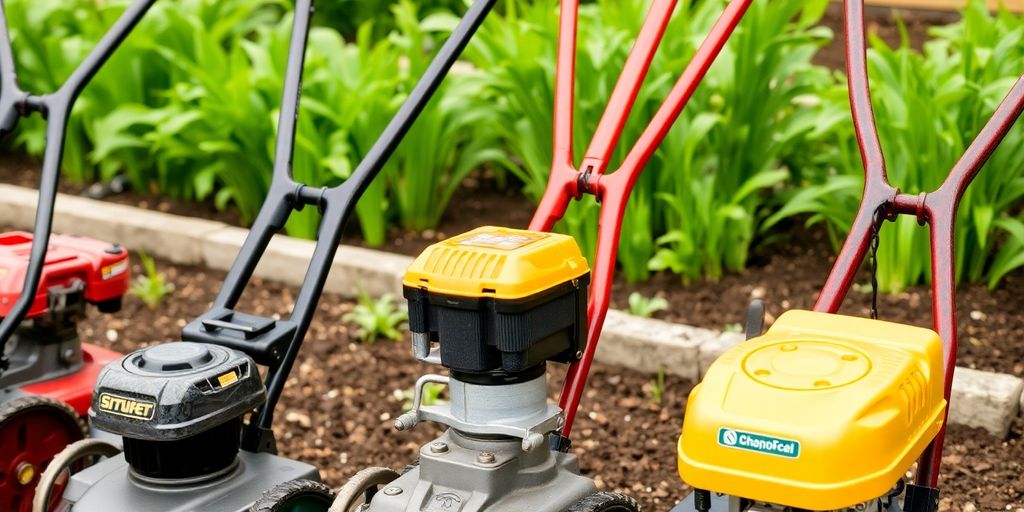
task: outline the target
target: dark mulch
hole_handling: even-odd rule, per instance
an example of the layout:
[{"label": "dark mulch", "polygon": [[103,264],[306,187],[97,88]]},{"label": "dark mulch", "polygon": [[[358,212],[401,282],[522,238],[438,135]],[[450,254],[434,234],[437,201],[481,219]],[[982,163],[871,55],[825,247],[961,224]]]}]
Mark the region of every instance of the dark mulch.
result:
[{"label": "dark mulch", "polygon": [[[440,431],[427,423],[406,434],[391,429],[392,420],[402,412],[403,396],[421,374],[439,370],[413,361],[406,341],[357,344],[341,317],[353,304],[330,294],[323,298],[302,353],[289,380],[277,413],[276,426],[283,454],[318,465],[330,485],[337,486],[357,470],[368,465],[403,466],[415,457],[418,447]],[[652,403],[651,376],[597,363],[592,373],[575,432],[575,451],[581,458],[584,473],[596,479],[601,488],[627,491],[641,500],[648,510],[666,510],[687,492],[675,470],[675,444],[691,383],[668,376],[662,405]],[[1022,474],[1024,423],[1017,421],[1008,440],[995,439],[983,431],[953,426],[948,437],[944,481],[944,510],[959,511],[969,502],[981,510],[1013,510],[1024,505],[1024,478]],[[79,330],[86,340],[125,352],[155,342],[177,339],[181,326],[207,308],[224,273],[160,263],[160,267],[176,285],[176,291],[156,310],[147,309],[137,298],[129,297],[122,312],[108,317],[92,312]],[[297,290],[271,281],[255,280],[239,309],[264,315],[287,314]],[[554,397],[565,370],[552,367],[550,389]]]}]

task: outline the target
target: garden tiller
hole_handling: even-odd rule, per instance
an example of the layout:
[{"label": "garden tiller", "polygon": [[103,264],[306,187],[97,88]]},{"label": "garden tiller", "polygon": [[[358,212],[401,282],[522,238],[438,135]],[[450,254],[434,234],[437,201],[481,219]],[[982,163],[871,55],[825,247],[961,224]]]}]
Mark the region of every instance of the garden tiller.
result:
[{"label": "garden tiller", "polygon": [[[547,190],[528,230],[484,226],[429,247],[413,262],[404,279],[415,359],[444,366],[450,375],[425,375],[415,385],[412,409],[395,420],[397,430],[407,430],[426,420],[451,427],[419,450],[419,458],[400,474],[384,467],[360,470],[339,492],[331,511],[553,511],[636,511],[640,505],[627,495],[598,491],[593,481],[580,474],[577,458],[569,452],[571,431],[607,310],[622,220],[631,188],[750,4],[750,0],[732,0],[618,170],[606,175],[612,154],[677,2],[654,0],[580,168],[575,168],[572,147],[578,0],[561,1],[552,170]],[[592,271],[573,238],[549,232],[573,201],[590,194],[602,205],[596,255]],[[547,403],[547,362],[571,364],[558,406]],[[432,405],[422,403],[423,388],[430,383],[447,385],[450,403]]]},{"label": "garden tiller", "polygon": [[[785,312],[763,336],[757,320],[746,341],[727,352],[710,367],[704,379],[690,394],[678,447],[679,472],[684,481],[697,488],[676,511],[813,510],[934,512],[938,510],[938,481],[947,411],[957,351],[957,330],[955,313],[954,232],[957,207],[963,193],[1024,109],[1024,76],[1018,81],[938,189],[917,195],[902,193],[889,183],[872,111],[866,64],[863,0],[845,1],[850,104],[865,171],[864,193],[856,219],[813,310]],[[873,287],[878,234],[883,223],[910,214],[930,230],[934,331],[877,320],[873,294],[871,319],[835,315],[866,255],[870,255]],[[912,484],[902,480],[917,460],[917,470]]]},{"label": "garden tiller", "polygon": [[80,341],[76,324],[84,315],[86,304],[94,304],[102,312],[118,311],[129,282],[128,252],[120,246],[76,236],[51,235],[52,219],[69,115],[81,91],[155,1],[145,0],[132,5],[56,92],[42,96],[20,90],[4,7],[0,1],[0,139],[13,133],[20,119],[38,113],[47,120],[46,143],[33,233],[19,232],[0,234],[0,417],[0,512],[28,512],[37,483],[53,457],[69,444],[81,441],[87,433],[84,421],[96,377],[103,366],[121,355]]},{"label": "garden tiller", "polygon": [[[276,142],[273,176],[267,198],[211,309],[184,327],[181,341],[156,345],[132,353],[104,367],[96,382],[88,415],[95,428],[123,437],[124,451],[76,473],[62,489],[52,487],[53,480],[40,484],[35,511],[107,512],[114,510],[137,512],[283,510],[327,510],[334,493],[322,484],[316,467],[277,456],[272,424],[274,411],[311,322],[342,235],[342,229],[363,192],[385,164],[492,7],[495,0],[476,0],[398,111],[349,179],[335,188],[315,188],[294,181],[291,170],[303,69],[314,1],[296,1]],[[315,207],[321,216],[318,238],[309,267],[291,313],[282,319],[265,318],[234,310],[273,235],[282,229],[292,212]],[[69,456],[64,462],[71,468],[77,459]],[[258,366],[267,368],[262,381]]]}]

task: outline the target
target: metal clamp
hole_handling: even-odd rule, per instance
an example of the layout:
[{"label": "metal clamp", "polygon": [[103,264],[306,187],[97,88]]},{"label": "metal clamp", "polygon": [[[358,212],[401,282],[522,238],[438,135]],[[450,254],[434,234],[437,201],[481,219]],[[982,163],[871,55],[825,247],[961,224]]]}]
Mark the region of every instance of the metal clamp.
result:
[{"label": "metal clamp", "polygon": [[461,432],[472,434],[501,435],[522,439],[522,451],[528,452],[545,445],[547,434],[561,428],[564,422],[564,417],[561,409],[549,404],[544,412],[519,418],[508,418],[501,420],[482,422],[475,422],[459,418],[452,412],[451,404],[429,405],[422,404],[423,388],[430,383],[449,385],[452,380],[448,377],[429,373],[419,378],[414,388],[412,409],[398,417],[394,424],[396,430],[403,431],[409,430],[424,420],[439,423]]}]

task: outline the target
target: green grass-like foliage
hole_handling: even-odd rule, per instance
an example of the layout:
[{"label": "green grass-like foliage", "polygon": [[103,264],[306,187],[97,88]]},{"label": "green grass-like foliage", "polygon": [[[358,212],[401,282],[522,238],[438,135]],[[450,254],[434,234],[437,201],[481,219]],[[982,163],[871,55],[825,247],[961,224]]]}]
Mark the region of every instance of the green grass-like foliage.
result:
[{"label": "green grass-like foliage", "polygon": [[160,305],[168,295],[172,293],[175,289],[175,285],[167,280],[166,275],[158,270],[154,259],[144,252],[139,252],[138,255],[143,266],[144,274],[137,276],[132,283],[130,288],[130,292],[141,299],[149,308],[154,309]]},{"label": "green grass-like foliage", "polygon": [[646,297],[638,292],[632,292],[628,298],[628,305],[629,313],[633,315],[648,318],[659,312],[667,310],[669,305],[667,300],[662,297]]},{"label": "green grass-like foliage", "polygon": [[407,312],[397,304],[394,295],[386,294],[377,299],[373,299],[366,293],[361,291],[357,303],[352,311],[343,315],[342,321],[352,324],[357,328],[355,335],[358,340],[367,343],[373,343],[382,338],[393,340],[399,340],[402,336],[400,326],[408,319]]},{"label": "green grass-like foliage", "polygon": [[[184,0],[156,4],[83,94],[70,127],[64,169],[73,181],[106,180],[123,171],[137,190],[193,200],[213,199],[219,208],[234,206],[246,222],[256,216],[270,183],[276,125],[291,25],[283,0]],[[348,178],[425,69],[430,57],[457,22],[453,14],[437,13],[421,18],[414,1],[400,0],[389,6],[388,20],[396,27],[389,37],[376,38],[373,22],[364,23],[347,43],[339,31],[321,26],[312,28],[292,173],[297,180],[313,186],[334,186]],[[456,187],[472,169],[504,158],[478,94],[479,80],[454,76],[445,81],[436,99],[429,105],[357,210],[364,237],[373,245],[383,243],[387,226],[394,222],[417,231],[436,227]],[[12,0],[7,2],[24,88],[36,91],[54,90],[130,2],[113,0],[98,6],[91,0]],[[310,238],[315,236],[319,218],[312,208],[295,214],[286,227],[290,234]],[[45,140],[41,123],[33,123],[15,141],[32,154],[41,154]]]},{"label": "green grass-like foliage", "polygon": [[[963,20],[951,26],[934,28],[922,54],[911,49],[905,29],[900,46],[893,48],[877,38],[872,40],[868,60],[875,114],[891,183],[910,195],[937,188],[1024,69],[1024,17],[1003,11],[991,16],[982,1],[974,0],[964,12]],[[958,279],[987,282],[993,288],[1008,272],[1024,264],[1024,219],[1017,212],[1024,196],[1024,131],[1018,122],[972,184],[959,207],[956,231],[956,269]],[[823,172],[807,175],[806,187],[792,195],[767,224],[771,225],[788,216],[810,214],[809,223],[826,223],[837,246],[839,237],[849,231],[863,187],[863,170],[850,118],[844,79],[825,98],[819,113],[822,156],[816,160]],[[886,223],[881,232],[878,276],[881,291],[896,292],[930,279],[928,231],[917,226],[915,218],[901,218],[895,223]]]},{"label": "green grass-like foliage", "polygon": [[[633,282],[647,277],[649,270],[668,269],[686,278],[719,277],[726,271],[743,269],[751,243],[763,217],[767,191],[785,181],[789,175],[784,163],[814,127],[814,120],[797,100],[828,81],[826,72],[809,64],[812,54],[830,38],[829,30],[814,27],[827,4],[823,1],[782,0],[755,3],[638,183],[626,212],[619,258],[625,277]],[[557,30],[557,1],[510,1],[503,16],[492,17],[485,25],[467,55],[486,75],[502,120],[498,128],[519,165],[515,171],[525,183],[525,193],[535,201],[542,195],[551,164],[551,130]],[[601,0],[581,6],[577,70],[575,154],[581,159],[648,8],[646,0]],[[610,165],[613,170],[632,146],[724,7],[726,1],[680,2]],[[576,237],[587,255],[594,253],[597,205],[587,201],[573,205],[558,228]]]}]

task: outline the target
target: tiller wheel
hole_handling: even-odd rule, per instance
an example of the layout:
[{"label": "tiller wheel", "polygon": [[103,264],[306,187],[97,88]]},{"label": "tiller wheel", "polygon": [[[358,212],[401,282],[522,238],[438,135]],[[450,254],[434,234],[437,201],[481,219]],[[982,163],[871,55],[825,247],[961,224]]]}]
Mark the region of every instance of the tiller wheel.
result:
[{"label": "tiller wheel", "polygon": [[53,457],[70,444],[83,438],[86,432],[85,426],[74,410],[62,402],[39,396],[23,396],[0,404],[0,510],[12,512],[31,512],[32,501],[37,483]]}]

